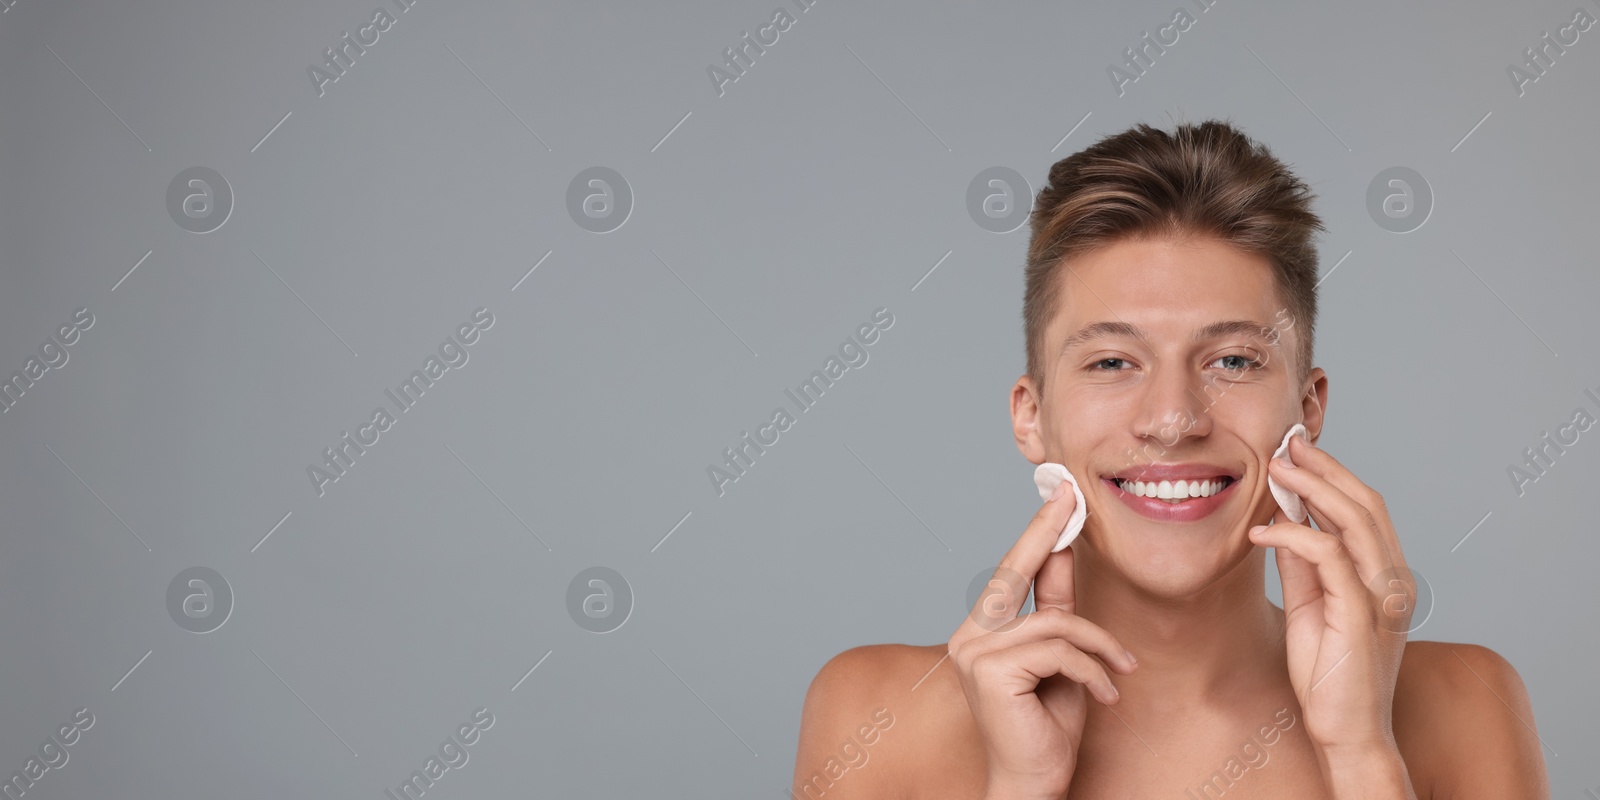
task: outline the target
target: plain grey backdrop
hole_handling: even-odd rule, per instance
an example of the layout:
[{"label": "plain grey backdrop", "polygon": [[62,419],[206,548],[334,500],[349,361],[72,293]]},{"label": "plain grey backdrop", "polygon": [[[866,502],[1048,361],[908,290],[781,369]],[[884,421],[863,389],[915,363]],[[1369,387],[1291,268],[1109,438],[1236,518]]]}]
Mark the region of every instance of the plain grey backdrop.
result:
[{"label": "plain grey backdrop", "polygon": [[[1011,545],[1040,501],[1008,427],[1007,392],[1022,370],[1021,267],[1029,229],[1015,225],[1053,162],[1133,123],[1230,118],[1310,182],[1325,222],[1317,362],[1332,376],[1325,447],[1389,500],[1407,557],[1432,591],[1417,639],[1482,643],[1509,658],[1527,683],[1556,798],[1600,792],[1595,493],[1600,431],[1586,432],[1520,493],[1506,471],[1576,414],[1600,415],[1594,246],[1600,32],[1570,26],[1597,2],[1275,4],[1250,0],[1063,3],[755,2],[529,4],[506,2],[75,3],[3,0],[0,27],[0,375],[13,382],[0,423],[0,776],[50,760],[28,798],[385,797],[484,708],[494,719],[427,797],[779,797],[791,780],[803,692],[828,657],[861,643],[942,643],[962,620],[967,586]],[[881,308],[894,320],[822,399],[802,413],[787,396]],[[707,470],[783,406],[796,421],[720,494]],[[319,490],[307,470],[382,407],[395,421]],[[1182,9],[1195,21],[1120,89],[1107,70]],[[795,20],[721,88],[708,71],[778,9]],[[457,360],[403,413],[388,395],[433,357]],[[984,210],[967,202],[975,177],[998,166],[1021,176]],[[53,743],[80,707],[95,719],[70,745]],[[313,73],[343,44],[338,80]],[[1537,81],[1527,54],[1549,32]]]}]

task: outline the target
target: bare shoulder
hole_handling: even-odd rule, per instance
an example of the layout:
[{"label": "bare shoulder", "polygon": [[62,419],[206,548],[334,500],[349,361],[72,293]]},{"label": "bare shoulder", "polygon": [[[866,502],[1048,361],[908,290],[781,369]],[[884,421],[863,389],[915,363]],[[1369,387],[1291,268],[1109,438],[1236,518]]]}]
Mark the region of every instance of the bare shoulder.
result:
[{"label": "bare shoulder", "polygon": [[958,687],[946,658],[947,647],[942,644],[929,646],[898,644],[867,645],[844,650],[825,663],[811,682],[804,700],[792,792],[796,798],[826,797],[830,800],[857,798],[890,798],[907,796],[914,779],[926,772],[922,760],[929,752],[939,752],[929,737],[950,736],[966,707],[963,698],[958,708],[951,708],[950,686]]},{"label": "bare shoulder", "polygon": [[1430,796],[1444,798],[1503,797],[1550,797],[1544,759],[1527,689],[1513,665],[1493,650],[1479,645],[1447,642],[1408,641],[1394,690],[1393,721],[1396,741],[1416,787],[1431,787]]}]

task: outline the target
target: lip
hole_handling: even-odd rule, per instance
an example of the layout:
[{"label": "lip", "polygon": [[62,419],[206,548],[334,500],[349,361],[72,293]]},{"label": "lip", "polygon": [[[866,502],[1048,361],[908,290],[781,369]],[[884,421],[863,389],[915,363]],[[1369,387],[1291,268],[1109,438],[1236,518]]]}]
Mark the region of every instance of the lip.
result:
[{"label": "lip", "polygon": [[1230,477],[1237,482],[1241,477],[1241,473],[1234,469],[1216,464],[1197,462],[1183,462],[1185,463],[1165,464],[1153,463],[1130,467],[1107,476],[1106,478],[1150,482],[1186,480],[1207,480],[1222,476]]},{"label": "lip", "polygon": [[[1225,504],[1241,481],[1235,477],[1222,491],[1209,497],[1191,498],[1175,504],[1156,498],[1138,496],[1123,490],[1112,477],[1104,477],[1102,482],[1124,505],[1146,518],[1161,522],[1194,522],[1209,516]],[[1160,471],[1152,469],[1143,473],[1160,479]],[[1196,475],[1190,466],[1181,465],[1186,471],[1183,475],[1192,476]],[[1225,470],[1202,476],[1209,477],[1229,474]]]}]

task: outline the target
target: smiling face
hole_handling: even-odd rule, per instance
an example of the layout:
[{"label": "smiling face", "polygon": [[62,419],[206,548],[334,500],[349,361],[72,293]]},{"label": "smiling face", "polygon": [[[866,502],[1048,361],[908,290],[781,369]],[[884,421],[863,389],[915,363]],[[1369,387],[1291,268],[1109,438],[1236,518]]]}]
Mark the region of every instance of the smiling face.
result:
[{"label": "smiling face", "polygon": [[[1061,462],[1078,478],[1090,513],[1074,551],[1098,568],[1109,568],[1149,591],[1172,596],[1190,593],[1219,579],[1252,551],[1248,527],[1267,522],[1277,507],[1267,485],[1267,463],[1292,424],[1305,423],[1313,444],[1320,435],[1328,381],[1319,367],[1302,382],[1297,374],[1295,320],[1279,299],[1270,262],[1212,237],[1125,239],[1072,260],[1055,278],[1065,281],[1059,307],[1044,331],[1045,385],[1039,388],[1025,375],[1012,390],[1012,415],[1018,446],[1031,463]],[[1196,494],[1179,502],[1138,495],[1139,485],[1117,480],[1146,481],[1150,494]]]}]

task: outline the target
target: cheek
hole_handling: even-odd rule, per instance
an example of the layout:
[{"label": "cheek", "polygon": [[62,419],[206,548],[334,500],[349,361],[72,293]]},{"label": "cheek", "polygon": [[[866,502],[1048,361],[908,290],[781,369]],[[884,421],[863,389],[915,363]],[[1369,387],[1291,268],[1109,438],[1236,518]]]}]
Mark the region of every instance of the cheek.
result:
[{"label": "cheek", "polygon": [[1043,430],[1049,446],[1056,449],[1052,459],[1068,465],[1075,475],[1081,476],[1082,461],[1092,458],[1102,461],[1123,461],[1131,463],[1137,453],[1128,448],[1133,442],[1128,439],[1134,406],[1126,399],[1092,391],[1092,387],[1084,387],[1058,400],[1046,417],[1047,423]]},{"label": "cheek", "polygon": [[1236,384],[1229,389],[1225,383],[1217,383],[1223,392],[1205,409],[1217,430],[1229,430],[1238,438],[1250,444],[1251,449],[1259,453],[1270,454],[1276,447],[1284,434],[1300,417],[1299,406],[1287,400],[1281,391],[1264,385]]}]

